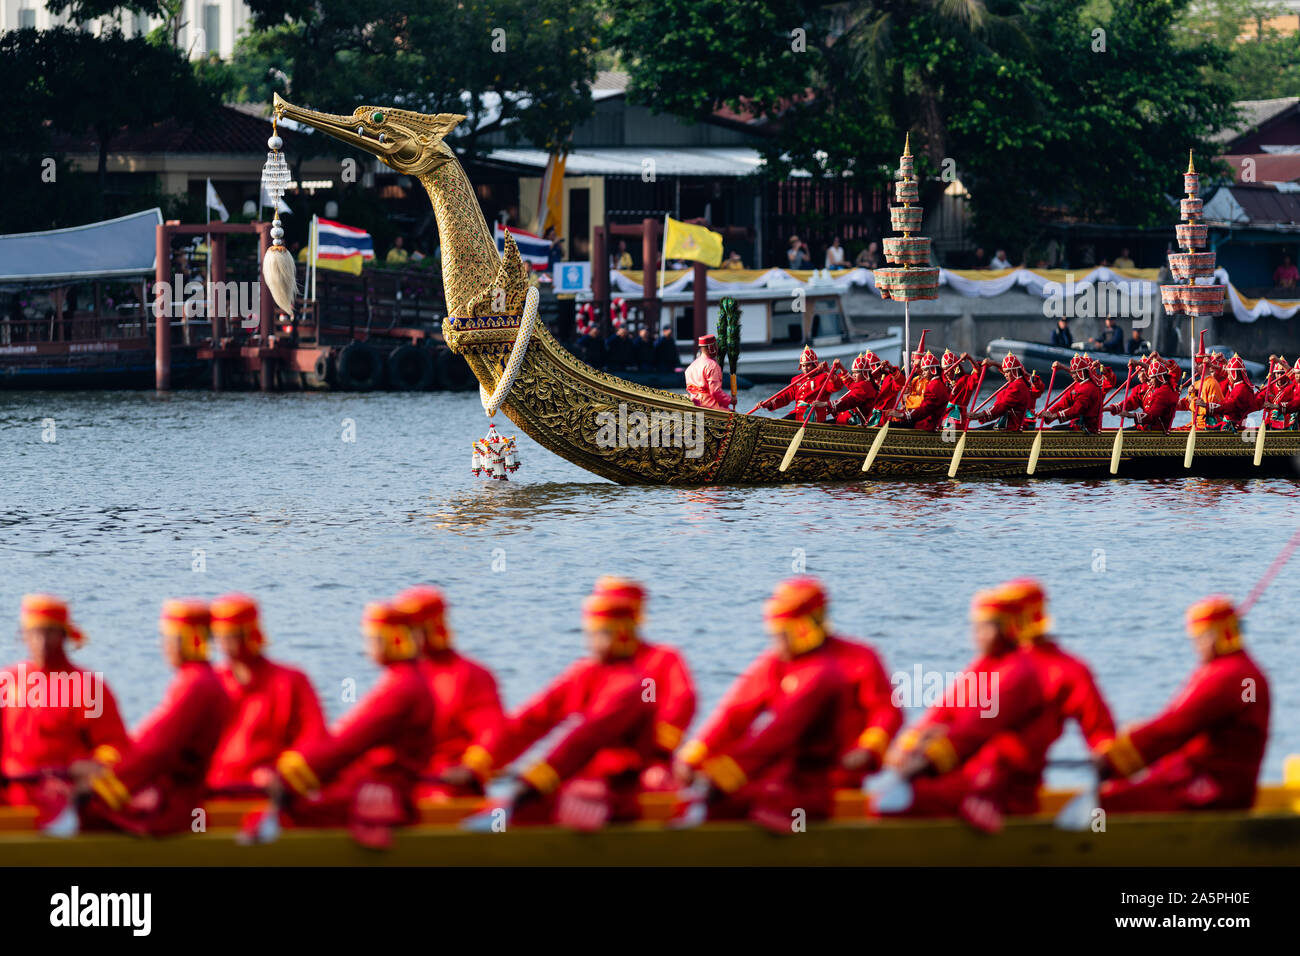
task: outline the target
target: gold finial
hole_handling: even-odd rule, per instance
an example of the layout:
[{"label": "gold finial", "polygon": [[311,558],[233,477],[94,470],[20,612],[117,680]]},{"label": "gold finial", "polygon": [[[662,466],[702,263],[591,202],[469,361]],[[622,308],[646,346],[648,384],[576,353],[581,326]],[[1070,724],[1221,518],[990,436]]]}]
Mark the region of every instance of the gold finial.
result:
[{"label": "gold finial", "polygon": [[910,149],[910,130],[905,136],[905,144],[904,149],[903,156],[911,156]]},{"label": "gold finial", "polygon": [[1187,171],[1188,174],[1193,174],[1196,172],[1194,166],[1193,151],[1189,149],[1189,163]]}]

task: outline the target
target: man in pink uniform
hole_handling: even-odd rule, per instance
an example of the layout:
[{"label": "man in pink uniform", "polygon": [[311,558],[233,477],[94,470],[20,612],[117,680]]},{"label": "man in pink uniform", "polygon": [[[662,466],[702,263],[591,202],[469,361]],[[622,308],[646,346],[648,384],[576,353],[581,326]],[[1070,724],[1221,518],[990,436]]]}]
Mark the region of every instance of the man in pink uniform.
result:
[{"label": "man in pink uniform", "polygon": [[685,375],[687,392],[694,404],[701,407],[722,410],[727,410],[734,407],[734,400],[722,387],[722,370],[716,359],[716,336],[709,334],[698,338],[699,351],[696,358],[686,370]]}]

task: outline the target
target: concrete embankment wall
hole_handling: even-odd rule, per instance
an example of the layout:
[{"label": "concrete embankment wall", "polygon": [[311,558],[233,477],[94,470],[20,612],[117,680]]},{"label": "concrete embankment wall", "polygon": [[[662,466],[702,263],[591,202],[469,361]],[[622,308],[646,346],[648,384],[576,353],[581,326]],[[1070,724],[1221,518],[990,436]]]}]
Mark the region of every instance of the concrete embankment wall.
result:
[{"label": "concrete embankment wall", "polygon": [[[912,341],[916,342],[922,328],[930,329],[926,347],[941,351],[945,348],[981,357],[991,339],[1006,338],[1047,343],[1057,321],[1044,313],[1045,299],[1018,289],[987,298],[966,297],[942,287],[938,300],[911,303]],[[1247,358],[1264,362],[1270,354],[1285,354],[1293,360],[1300,354],[1300,314],[1289,320],[1262,318],[1251,324],[1242,323],[1229,316],[1215,320],[1206,338],[1209,345],[1223,344]],[[883,299],[866,289],[856,288],[844,296],[844,308],[855,329],[876,334],[903,323],[903,304]],[[1187,350],[1163,310],[1159,310],[1142,336],[1164,354]],[[1084,341],[1100,334],[1104,322],[1098,318],[1070,318],[1068,323],[1074,341]],[[1127,339],[1133,322],[1123,317],[1119,321]],[[1182,339],[1187,337],[1189,322],[1182,319]]]}]

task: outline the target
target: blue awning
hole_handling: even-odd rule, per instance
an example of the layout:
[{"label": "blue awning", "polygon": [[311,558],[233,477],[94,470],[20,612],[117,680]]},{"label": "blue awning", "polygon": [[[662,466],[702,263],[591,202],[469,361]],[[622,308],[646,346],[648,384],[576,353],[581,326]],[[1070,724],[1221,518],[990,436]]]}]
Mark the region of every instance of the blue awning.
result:
[{"label": "blue awning", "polygon": [[163,220],[160,208],[153,209],[107,221],[56,230],[0,236],[0,283],[69,282],[152,275],[155,268],[156,228]]}]

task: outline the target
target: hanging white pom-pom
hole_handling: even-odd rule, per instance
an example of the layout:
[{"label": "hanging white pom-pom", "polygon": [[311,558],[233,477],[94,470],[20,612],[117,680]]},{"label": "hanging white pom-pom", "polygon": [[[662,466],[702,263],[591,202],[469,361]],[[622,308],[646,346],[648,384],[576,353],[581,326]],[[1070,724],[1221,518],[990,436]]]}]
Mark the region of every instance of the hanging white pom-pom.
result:
[{"label": "hanging white pom-pom", "polygon": [[263,260],[262,269],[263,278],[277,307],[289,315],[293,315],[295,298],[297,293],[295,261],[291,253],[282,245],[273,245],[268,250]]}]

